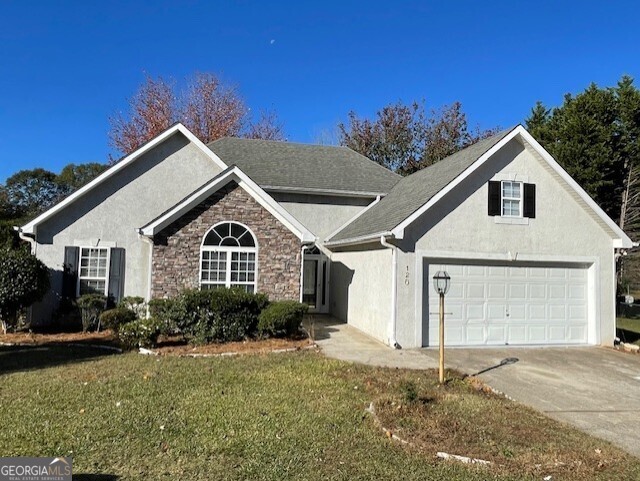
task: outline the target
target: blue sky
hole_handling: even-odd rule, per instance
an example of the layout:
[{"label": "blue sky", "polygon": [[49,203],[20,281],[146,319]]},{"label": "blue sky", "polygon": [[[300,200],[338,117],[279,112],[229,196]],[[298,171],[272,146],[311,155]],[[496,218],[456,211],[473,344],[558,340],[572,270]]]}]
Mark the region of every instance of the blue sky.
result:
[{"label": "blue sky", "polygon": [[109,116],[126,108],[128,100],[147,74],[183,80],[195,71],[218,73],[227,83],[235,84],[251,108],[276,110],[290,141],[312,142],[345,118],[350,109],[368,117],[387,103],[424,98],[430,108],[460,100],[472,125],[506,127],[523,121],[537,99],[550,106],[560,104],[564,93],[581,91],[591,82],[613,86],[623,73],[639,77],[640,63],[640,6],[635,2],[535,2],[353,1],[291,2],[207,1],[0,1],[0,183],[19,169],[43,167],[57,172],[69,162],[106,161],[110,151],[107,138]]}]

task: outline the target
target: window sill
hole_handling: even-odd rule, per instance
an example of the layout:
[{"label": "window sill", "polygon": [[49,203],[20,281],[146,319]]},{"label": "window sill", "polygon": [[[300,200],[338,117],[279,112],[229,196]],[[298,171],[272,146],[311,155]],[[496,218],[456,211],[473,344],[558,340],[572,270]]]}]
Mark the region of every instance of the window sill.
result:
[{"label": "window sill", "polygon": [[497,224],[523,225],[529,225],[529,218],[519,217],[509,217],[495,216],[493,221]]}]

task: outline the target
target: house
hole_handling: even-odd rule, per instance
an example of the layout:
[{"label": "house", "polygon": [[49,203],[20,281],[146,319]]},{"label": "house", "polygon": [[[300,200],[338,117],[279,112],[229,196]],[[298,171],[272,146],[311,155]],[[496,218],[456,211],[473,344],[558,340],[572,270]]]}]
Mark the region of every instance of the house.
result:
[{"label": "house", "polygon": [[295,299],[309,304],[312,312],[329,313],[390,346],[408,348],[437,345],[437,301],[431,280],[436,270],[445,270],[451,275],[451,288],[446,297],[446,344],[463,346],[498,345],[612,344],[615,334],[615,258],[634,244],[521,125],[511,128],[467,148],[405,179],[347,148],[255,140],[225,138],[205,145],[178,123],[131,154],[54,207],[18,229],[22,238],[31,242],[34,253],[52,270],[52,290],[30,313],[32,324],[47,322],[60,299],[96,291],[118,299],[127,294],[152,298],[176,295],[181,289],[237,286],[266,293],[272,299]]}]

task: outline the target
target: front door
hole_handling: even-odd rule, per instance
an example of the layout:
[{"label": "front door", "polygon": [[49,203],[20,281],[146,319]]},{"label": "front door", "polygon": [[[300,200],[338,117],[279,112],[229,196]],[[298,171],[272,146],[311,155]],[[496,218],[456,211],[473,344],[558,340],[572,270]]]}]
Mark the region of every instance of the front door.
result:
[{"label": "front door", "polygon": [[308,305],[310,312],[323,313],[328,312],[328,305],[327,292],[329,261],[327,257],[321,254],[309,254],[305,253],[303,265],[303,283],[302,302]]}]

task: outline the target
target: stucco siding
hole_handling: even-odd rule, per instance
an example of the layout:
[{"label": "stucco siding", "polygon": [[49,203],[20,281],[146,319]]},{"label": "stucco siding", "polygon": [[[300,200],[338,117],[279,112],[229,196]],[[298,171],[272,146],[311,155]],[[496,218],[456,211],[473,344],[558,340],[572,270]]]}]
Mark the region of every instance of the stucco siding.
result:
[{"label": "stucco siding", "polygon": [[332,253],[331,282],[331,313],[337,318],[347,322],[354,327],[387,344],[389,337],[388,328],[391,316],[391,273],[392,255],[390,249],[380,249],[378,244],[378,248],[372,245],[372,250],[355,250]]},{"label": "stucco siding", "polygon": [[[482,167],[446,196],[406,230],[404,240],[399,241],[400,251],[398,259],[398,339],[401,344],[417,347],[421,345],[420,337],[422,317],[427,315],[421,298],[423,287],[431,289],[431,279],[423,279],[422,258],[480,259],[571,262],[593,266],[594,273],[592,296],[597,296],[592,307],[596,332],[592,338],[594,343],[611,345],[615,335],[613,245],[611,237],[572,197],[564,184],[559,183],[541,163],[516,140],[509,143]],[[528,219],[525,225],[496,223],[496,219],[487,214],[488,183],[495,175],[516,176],[516,180],[536,184],[536,218]]]},{"label": "stucco siding", "polygon": [[376,199],[372,198],[331,196],[284,193],[272,193],[271,195],[293,216],[322,241],[360,212],[368,205]]},{"label": "stucco siding", "polygon": [[36,255],[52,270],[52,291],[40,305],[36,305],[32,311],[32,324],[47,323],[57,303],[57,294],[61,289],[65,246],[76,245],[100,245],[108,247],[124,247],[126,256],[125,295],[148,296],[150,246],[138,236],[137,229],[165,211],[218,173],[221,169],[181,134],[175,134],[78,200],[37,227]]}]

